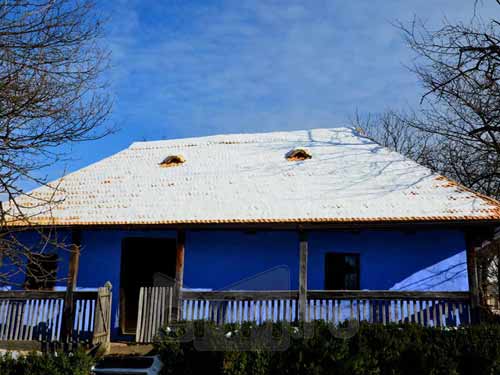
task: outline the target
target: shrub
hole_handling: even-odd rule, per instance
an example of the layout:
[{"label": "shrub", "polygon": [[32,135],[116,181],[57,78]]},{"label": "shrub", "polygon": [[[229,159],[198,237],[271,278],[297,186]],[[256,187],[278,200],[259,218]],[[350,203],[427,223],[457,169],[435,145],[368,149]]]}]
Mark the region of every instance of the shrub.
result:
[{"label": "shrub", "polygon": [[197,322],[193,325],[181,324],[176,328],[163,331],[155,345],[164,363],[163,374],[191,374],[208,373],[234,375],[257,374],[310,374],[407,375],[437,374],[441,375],[472,374],[500,374],[500,325],[483,325],[451,329],[430,328],[413,325],[392,325],[362,324],[347,338],[335,331],[333,326],[323,322],[317,322],[296,326],[279,323],[259,326],[249,324],[218,326],[209,323]]},{"label": "shrub", "polygon": [[14,358],[8,353],[0,357],[0,374],[3,375],[89,375],[91,367],[93,363],[92,358],[83,352],[78,352],[69,354],[42,354],[32,353],[18,358]]}]

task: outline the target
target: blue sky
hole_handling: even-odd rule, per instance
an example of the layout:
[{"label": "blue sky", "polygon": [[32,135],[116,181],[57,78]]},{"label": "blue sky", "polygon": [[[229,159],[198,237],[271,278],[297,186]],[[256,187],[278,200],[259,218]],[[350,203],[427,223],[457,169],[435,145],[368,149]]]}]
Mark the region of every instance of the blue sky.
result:
[{"label": "blue sky", "polygon": [[[473,0],[432,0],[423,1],[395,0],[350,1],[340,0],[275,1],[241,0],[222,1],[158,0],[126,0],[97,3],[109,18],[105,40],[112,53],[112,66],[109,72],[110,87],[115,104],[109,123],[118,126],[118,132],[102,140],[74,146],[69,159],[47,170],[50,178],[56,178],[65,172],[75,170],[121,150],[134,141],[163,139],[224,133],[268,131],[343,126],[357,109],[362,113],[377,113],[386,109],[417,105],[421,89],[414,76],[404,65],[411,65],[412,56],[392,22],[410,22],[415,15],[431,25],[438,25],[445,17],[450,21],[469,20],[473,12]],[[494,0],[484,0],[480,12],[486,15],[499,11]]]}]

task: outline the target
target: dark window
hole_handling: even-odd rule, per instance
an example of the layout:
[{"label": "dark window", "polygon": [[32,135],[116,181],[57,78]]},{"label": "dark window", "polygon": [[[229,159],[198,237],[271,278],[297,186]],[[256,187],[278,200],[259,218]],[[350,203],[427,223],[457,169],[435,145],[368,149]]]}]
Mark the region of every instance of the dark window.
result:
[{"label": "dark window", "polygon": [[325,256],[325,290],[360,290],[360,267],[359,254],[343,253],[327,253]]},{"label": "dark window", "polygon": [[26,269],[25,289],[36,290],[50,290],[55,287],[57,272],[58,256],[55,254],[31,254]]}]

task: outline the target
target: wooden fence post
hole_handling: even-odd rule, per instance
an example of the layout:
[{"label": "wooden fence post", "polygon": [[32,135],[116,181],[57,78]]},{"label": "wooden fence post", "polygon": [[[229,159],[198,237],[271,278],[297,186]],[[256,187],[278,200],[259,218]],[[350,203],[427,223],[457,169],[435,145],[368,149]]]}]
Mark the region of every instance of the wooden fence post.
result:
[{"label": "wooden fence post", "polygon": [[300,254],[299,279],[299,320],[305,323],[307,316],[307,266],[308,250],[308,246],[307,233],[300,231],[299,236],[300,246],[299,244]]},{"label": "wooden fence post", "polygon": [[73,334],[74,302],[73,293],[76,287],[78,274],[81,242],[81,233],[79,229],[72,229],[72,239],[71,252],[69,264],[67,285],[66,289],[62,319],[61,336],[63,343],[68,344],[72,341]]}]

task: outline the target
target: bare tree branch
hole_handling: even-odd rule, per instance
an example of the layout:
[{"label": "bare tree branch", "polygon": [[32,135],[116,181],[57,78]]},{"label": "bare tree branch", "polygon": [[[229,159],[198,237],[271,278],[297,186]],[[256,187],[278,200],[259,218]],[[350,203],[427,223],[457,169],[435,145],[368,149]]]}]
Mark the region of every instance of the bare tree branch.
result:
[{"label": "bare tree branch", "polygon": [[[436,30],[429,30],[424,23],[415,18],[410,25],[398,24],[405,40],[416,56],[415,63],[411,70],[417,75],[425,90],[418,108],[402,112],[390,110],[378,116],[370,115],[363,118],[357,114],[352,122],[354,126],[363,128],[368,135],[376,141],[478,192],[500,199],[500,23],[496,18],[484,23],[475,13],[481,2],[477,0],[474,5],[474,15],[470,23],[445,23]],[[482,293],[485,298],[493,293],[499,299],[499,244],[497,250],[482,259]],[[500,0],[495,1],[500,5]]]},{"label": "bare tree branch", "polygon": [[[63,157],[60,146],[102,137],[110,131],[102,126],[111,108],[111,103],[102,74],[108,65],[109,54],[101,44],[102,18],[97,14],[92,0],[5,0],[0,3],[0,201],[0,250],[4,265],[0,270],[0,282],[8,283],[13,273],[37,271],[31,277],[41,278],[53,275],[44,273],[42,263],[47,263],[49,249],[53,252],[65,247],[51,228],[32,228],[33,212],[50,211],[56,202],[54,198],[59,185],[48,185],[46,179],[40,176],[40,171]],[[18,231],[14,231],[8,224],[15,221],[38,232],[36,244],[21,243]],[[22,189],[28,182],[47,186],[54,192],[48,196],[36,196]]]}]

